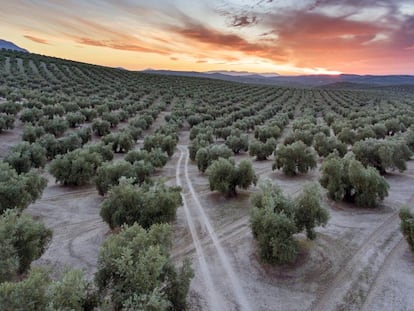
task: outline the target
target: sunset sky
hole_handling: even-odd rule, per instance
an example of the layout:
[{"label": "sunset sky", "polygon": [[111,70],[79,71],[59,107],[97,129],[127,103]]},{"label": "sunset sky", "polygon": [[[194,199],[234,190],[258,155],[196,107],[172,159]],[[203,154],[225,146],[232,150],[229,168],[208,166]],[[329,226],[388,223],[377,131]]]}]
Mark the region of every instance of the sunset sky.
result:
[{"label": "sunset sky", "polygon": [[104,0],[52,0],[0,0],[0,38],[11,41],[32,52],[91,63],[138,70],[147,68],[196,71],[225,70],[260,72],[276,72],[282,74],[348,73],[365,74],[414,74],[414,1],[368,0],[299,0],[295,1],[271,0],[211,0],[207,1],[185,0],[120,0],[116,1]]}]

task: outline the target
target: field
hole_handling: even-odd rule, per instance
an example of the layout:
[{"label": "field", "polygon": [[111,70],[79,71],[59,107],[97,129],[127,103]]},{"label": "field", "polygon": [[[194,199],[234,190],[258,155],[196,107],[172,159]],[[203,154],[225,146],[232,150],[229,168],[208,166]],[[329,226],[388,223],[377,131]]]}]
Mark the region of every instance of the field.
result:
[{"label": "field", "polygon": [[[255,128],[277,124],[281,132],[276,136],[279,145],[296,133],[312,144],[314,135],[324,131],[331,137],[345,135],[343,128],[349,127],[355,135],[354,142],[368,138],[387,139],[391,137],[405,138],[414,118],[414,95],[402,91],[319,89],[305,89],[241,84],[198,78],[153,75],[95,66],[30,54],[1,51],[0,56],[0,105],[11,101],[24,107],[15,115],[14,127],[0,131],[0,158],[6,158],[12,147],[20,143],[28,118],[33,118],[33,124],[41,124],[62,141],[82,128],[91,127],[96,120],[108,119],[115,114],[119,119],[109,132],[120,133],[139,128],[139,137],[133,140],[132,150],[142,150],[148,137],[170,128],[172,119],[181,124],[168,134],[178,137],[166,164],[152,172],[151,179],[163,179],[169,186],[182,186],[182,203],[173,222],[173,246],[171,252],[174,261],[179,266],[185,257],[190,257],[195,274],[189,293],[189,310],[414,310],[414,255],[400,231],[399,209],[405,204],[414,212],[414,160],[406,160],[406,170],[387,170],[384,176],[389,185],[388,196],[375,208],[359,207],[352,203],[328,199],[324,188],[323,202],[331,215],[326,226],[317,228],[317,239],[308,241],[302,232],[295,235],[299,245],[299,256],[293,263],[278,265],[265,264],[258,256],[258,247],[250,227],[251,195],[259,190],[260,181],[268,180],[280,186],[283,192],[294,198],[300,193],[304,182],[320,180],[324,156],[317,156],[317,167],[304,174],[289,176],[279,170],[272,170],[273,153],[260,162],[244,150],[231,156],[237,162],[250,160],[259,179],[258,185],[238,190],[237,196],[228,197],[210,189],[207,175],[199,170],[191,155],[193,146],[223,145],[235,127],[252,142],[255,138]],[[51,266],[53,277],[58,277],[66,267],[81,269],[90,280],[96,271],[100,247],[107,237],[114,233],[100,216],[100,208],[107,195],[101,196],[92,181],[80,186],[67,186],[57,183],[49,171],[50,160],[60,153],[56,152],[40,172],[48,181],[41,197],[24,211],[53,230],[53,237],[45,252],[32,266]],[[67,125],[61,133],[48,123],[52,119],[64,120],[69,113],[81,112],[85,117],[92,109],[97,114],[83,119],[73,127]],[[212,141],[205,145],[197,141],[197,132],[211,131]],[[91,139],[82,148],[105,139],[93,132]],[[374,132],[374,125],[385,124],[386,133]],[[116,152],[113,161],[121,160],[127,152]],[[352,151],[352,143],[346,143],[346,149]],[[143,118],[146,126],[136,126]]]}]

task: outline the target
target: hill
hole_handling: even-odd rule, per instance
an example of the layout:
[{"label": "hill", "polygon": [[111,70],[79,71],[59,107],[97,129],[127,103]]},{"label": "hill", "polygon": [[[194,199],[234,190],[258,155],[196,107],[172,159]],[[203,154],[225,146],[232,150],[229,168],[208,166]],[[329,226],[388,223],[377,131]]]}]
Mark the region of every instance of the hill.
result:
[{"label": "hill", "polygon": [[11,42],[4,40],[0,39],[0,50],[3,49],[16,51],[28,53],[28,51],[27,50],[20,47]]}]

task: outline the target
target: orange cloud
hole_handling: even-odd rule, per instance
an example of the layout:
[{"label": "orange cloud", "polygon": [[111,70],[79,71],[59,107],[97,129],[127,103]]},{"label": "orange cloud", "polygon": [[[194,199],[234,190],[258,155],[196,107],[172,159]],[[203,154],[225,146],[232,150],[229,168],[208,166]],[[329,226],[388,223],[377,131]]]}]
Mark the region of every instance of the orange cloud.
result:
[{"label": "orange cloud", "polygon": [[29,35],[24,35],[24,37],[34,42],[41,44],[49,44],[49,42],[47,40],[36,37]]},{"label": "orange cloud", "polygon": [[163,55],[168,55],[169,53],[162,51],[150,48],[143,47],[137,44],[120,41],[110,40],[98,40],[87,38],[80,38],[75,41],[80,44],[94,46],[102,47],[106,47],[118,50],[131,51],[149,53],[155,53]]}]

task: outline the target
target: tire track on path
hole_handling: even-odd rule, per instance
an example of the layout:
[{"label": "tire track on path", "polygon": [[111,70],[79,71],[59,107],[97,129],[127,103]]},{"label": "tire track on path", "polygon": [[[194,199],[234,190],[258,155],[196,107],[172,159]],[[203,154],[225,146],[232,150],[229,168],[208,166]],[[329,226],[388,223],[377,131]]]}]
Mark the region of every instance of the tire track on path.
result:
[{"label": "tire track on path", "polygon": [[344,285],[346,280],[349,280],[353,274],[358,274],[358,267],[361,267],[360,262],[369,251],[376,248],[376,242],[384,238],[384,237],[392,235],[398,228],[399,217],[397,212],[395,212],[380,225],[368,236],[357,250],[351,258],[345,259],[346,264],[338,271],[333,279],[326,285],[326,289],[313,305],[312,310],[316,311],[325,310],[334,310],[337,303],[342,301],[343,298],[348,290],[348,288]]},{"label": "tire track on path", "polygon": [[[398,243],[394,247],[388,254],[380,268],[377,273],[375,278],[370,287],[365,300],[361,308],[361,311],[368,311],[371,304],[374,298],[376,292],[380,285],[383,285],[385,282],[385,274],[389,269],[393,261],[397,256],[401,256],[406,249],[407,249],[407,245],[403,236],[401,236]],[[408,206],[414,202],[414,196],[411,196],[407,203]],[[407,173],[403,175],[408,175]],[[412,178],[414,177],[410,176]]]},{"label": "tire track on path", "polygon": [[[181,194],[183,202],[183,207],[185,215],[190,231],[196,251],[197,258],[199,263],[202,274],[202,278],[206,287],[208,294],[208,301],[209,309],[214,311],[219,309],[220,311],[222,303],[219,302],[222,300],[217,293],[215,289],[214,284],[211,278],[211,274],[208,267],[204,252],[193,221],[191,217],[185,196]],[[180,175],[181,164],[184,156],[183,149],[179,148],[180,152],[180,156],[176,168],[176,182],[178,186],[182,186]]]},{"label": "tire track on path", "polygon": [[184,149],[185,155],[185,178],[191,194],[193,198],[198,211],[201,217],[201,221],[206,228],[209,235],[217,252],[220,261],[227,275],[230,282],[231,288],[234,294],[236,302],[240,310],[251,311],[253,310],[247,300],[238,278],[233,268],[230,263],[229,259],[220,243],[218,238],[196,194],[194,189],[188,172],[189,154],[188,148],[184,146],[179,146],[180,152]]}]

